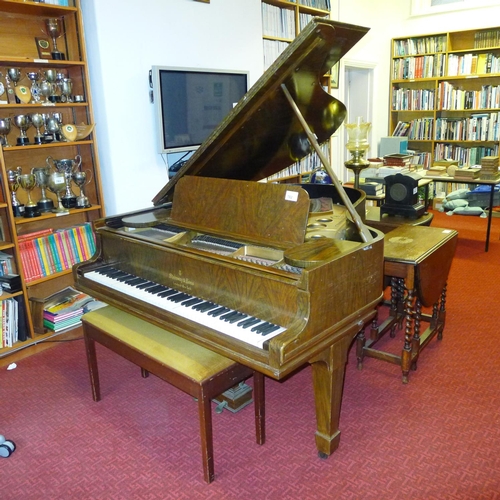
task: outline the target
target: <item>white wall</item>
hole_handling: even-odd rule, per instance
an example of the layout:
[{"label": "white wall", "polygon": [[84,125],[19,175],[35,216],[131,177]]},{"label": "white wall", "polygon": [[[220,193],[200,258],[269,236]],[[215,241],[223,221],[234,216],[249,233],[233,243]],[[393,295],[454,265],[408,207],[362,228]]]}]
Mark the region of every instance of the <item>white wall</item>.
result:
[{"label": "white wall", "polygon": [[[151,200],[167,181],[166,166],[161,155],[156,153],[153,107],[149,102],[148,72],[152,65],[165,65],[245,70],[250,71],[251,85],[262,73],[262,52],[260,0],[211,0],[210,4],[187,0],[82,0],[89,63],[106,209],[108,215],[151,206]],[[388,133],[390,42],[393,37],[419,35],[436,32],[478,28],[499,25],[500,6],[428,16],[410,18],[410,0],[332,0],[332,18],[349,23],[370,27],[370,31],[347,55],[343,64],[374,68],[374,100],[372,140],[376,143]],[[341,129],[335,141],[337,147],[344,148]],[[334,93],[342,100],[342,77],[339,91]]]},{"label": "white wall", "polygon": [[254,83],[262,73],[262,42],[260,2],[256,0],[212,0],[210,4],[189,0],[82,0],[82,4],[98,144],[106,211],[110,215],[151,206],[151,200],[167,181],[167,171],[163,156],[157,153],[153,106],[149,101],[148,70],[154,65],[244,70],[250,72],[250,84]]}]

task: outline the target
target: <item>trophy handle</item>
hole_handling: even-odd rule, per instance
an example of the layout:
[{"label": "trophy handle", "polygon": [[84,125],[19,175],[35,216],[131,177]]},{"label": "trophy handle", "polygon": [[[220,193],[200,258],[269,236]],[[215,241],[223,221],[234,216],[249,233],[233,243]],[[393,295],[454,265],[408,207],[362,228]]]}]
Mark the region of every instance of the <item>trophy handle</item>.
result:
[{"label": "trophy handle", "polygon": [[[52,157],[50,156],[49,155],[46,159],[46,164],[49,169],[54,168],[52,169],[56,170],[55,165],[55,163]],[[52,162],[52,166],[51,164],[50,162]]]},{"label": "trophy handle", "polygon": [[80,155],[76,155],[75,158],[75,159],[77,163],[76,168],[75,166],[74,170],[79,170],[82,162],[82,159]]},{"label": "trophy handle", "polygon": [[85,171],[88,177],[88,179],[86,183],[88,185],[92,180],[92,171],[89,169],[88,169]]}]

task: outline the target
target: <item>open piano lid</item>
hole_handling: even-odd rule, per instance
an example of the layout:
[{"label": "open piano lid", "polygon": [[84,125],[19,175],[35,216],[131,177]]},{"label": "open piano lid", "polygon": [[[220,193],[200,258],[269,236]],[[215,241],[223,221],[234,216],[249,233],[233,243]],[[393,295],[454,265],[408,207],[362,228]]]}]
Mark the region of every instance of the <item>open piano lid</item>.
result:
[{"label": "open piano lid", "polygon": [[286,86],[318,142],[323,143],[335,132],[345,118],[346,108],[342,103],[323,90],[321,79],[367,32],[368,28],[346,24],[322,18],[313,18],[308,24],[240,101],[179,171],[153,199],[153,204],[157,206],[172,200],[175,186],[180,178],[186,175],[257,181],[277,173],[310,153],[312,149],[306,134],[284,93],[282,85]]}]

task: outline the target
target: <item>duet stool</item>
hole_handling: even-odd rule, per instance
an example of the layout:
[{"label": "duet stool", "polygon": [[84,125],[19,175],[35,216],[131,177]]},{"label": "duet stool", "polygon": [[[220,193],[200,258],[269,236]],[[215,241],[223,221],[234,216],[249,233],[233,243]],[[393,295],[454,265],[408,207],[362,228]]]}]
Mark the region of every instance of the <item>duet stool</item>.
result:
[{"label": "duet stool", "polygon": [[111,306],[107,306],[82,315],[82,322],[93,397],[95,402],[101,399],[95,344],[97,342],[139,366],[145,378],[151,373],[197,399],[200,424],[203,469],[205,481],[209,483],[214,479],[214,469],[211,400],[232,387],[253,375],[256,436],[257,444],[264,444],[265,438],[264,375],[170,332]]}]

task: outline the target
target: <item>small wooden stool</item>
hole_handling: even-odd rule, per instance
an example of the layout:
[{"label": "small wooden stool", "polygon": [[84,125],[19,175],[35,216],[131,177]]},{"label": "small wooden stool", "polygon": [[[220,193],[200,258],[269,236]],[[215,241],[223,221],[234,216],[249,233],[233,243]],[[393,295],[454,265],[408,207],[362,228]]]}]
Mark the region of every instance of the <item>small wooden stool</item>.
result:
[{"label": "small wooden stool", "polygon": [[204,478],[209,484],[214,478],[214,470],[211,401],[225,391],[253,375],[254,379],[254,393],[256,436],[257,444],[264,444],[265,437],[264,375],[156,326],[137,317],[110,306],[86,313],[82,318],[84,335],[93,397],[94,401],[99,401],[101,397],[95,345],[96,341],[119,355],[141,367],[143,376],[147,376],[149,372],[198,399]]}]

